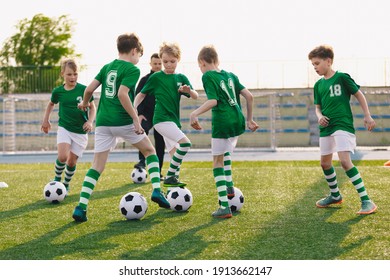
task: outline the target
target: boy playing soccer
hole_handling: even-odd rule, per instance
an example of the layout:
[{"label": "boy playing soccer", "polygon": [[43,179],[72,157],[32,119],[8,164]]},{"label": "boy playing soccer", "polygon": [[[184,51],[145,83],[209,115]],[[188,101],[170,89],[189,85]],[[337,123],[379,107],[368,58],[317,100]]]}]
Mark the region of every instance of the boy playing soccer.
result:
[{"label": "boy playing soccer", "polygon": [[181,96],[183,95],[197,100],[198,94],[192,87],[188,79],[185,75],[174,72],[181,57],[181,52],[178,44],[169,44],[164,42],[160,48],[159,54],[165,70],[152,74],[141,91],[136,97],[134,103],[135,109],[144,99],[147,93],[155,96],[156,103],[155,108],[155,113],[153,119],[154,128],[163,136],[166,147],[171,156],[169,168],[163,185],[167,187],[184,187],[186,184],[179,181],[179,173],[181,164],[185,156],[191,147],[191,142],[181,130],[180,115],[180,104]]},{"label": "boy playing soccer", "polygon": [[198,62],[200,69],[203,74],[202,79],[204,89],[208,99],[204,104],[190,114],[190,123],[193,128],[197,130],[202,129],[198,120],[199,115],[212,109],[212,139],[211,143],[213,158],[213,173],[218,194],[218,197],[221,202],[220,208],[213,212],[212,216],[218,218],[230,218],[232,215],[228,202],[228,196],[234,197],[234,189],[231,177],[231,164],[230,155],[235,147],[239,136],[245,132],[245,118],[241,109],[240,94],[246,99],[247,107],[247,126],[251,131],[255,131],[259,126],[253,119],[252,113],[253,109],[253,97],[250,91],[243,86],[239,81],[238,77],[232,73],[218,69],[219,63],[218,54],[213,46],[205,46],[201,50],[198,56]]},{"label": "boy playing soccer", "polygon": [[82,222],[87,221],[87,207],[90,197],[97,182],[105,167],[109,153],[116,145],[119,139],[123,139],[129,142],[143,153],[146,159],[147,167],[151,180],[153,189],[151,200],[159,204],[160,207],[168,208],[171,207],[162,192],[160,186],[160,173],[158,159],[154,148],[141,126],[136,111],[132,105],[132,101],[134,97],[135,86],[140,75],[140,70],[135,66],[143,52],[143,47],[138,37],[134,34],[122,34],[117,39],[117,48],[119,53],[119,57],[110,63],[106,64],[91,83],[85,90],[83,102],[78,107],[84,111],[89,105],[89,99],[97,88],[102,84],[99,106],[97,111],[94,156],[92,167],[88,170],[83,183],[79,203],[74,210],[73,217],[75,221]]},{"label": "boy playing soccer", "polygon": [[[138,112],[139,119],[142,127],[147,135],[153,126],[153,119],[155,108],[155,97],[151,95],[147,95],[141,104],[136,108]],[[145,76],[141,78],[136,89],[136,94],[138,94],[142,89],[151,75],[156,72],[161,71],[162,67],[162,63],[158,53],[153,53],[150,59],[151,72]],[[154,129],[154,140],[156,152],[157,156],[159,160],[159,167],[161,172],[163,165],[165,149],[164,138]],[[141,152],[139,152],[139,162],[133,166],[135,168],[145,168],[145,158]],[[162,175],[160,175],[160,179],[164,179]]]},{"label": "boy playing soccer", "polygon": [[77,83],[78,75],[76,62],[72,59],[64,59],[61,64],[61,75],[64,80],[64,84],[52,90],[51,99],[48,104],[46,109],[41,128],[42,131],[47,134],[51,128],[50,116],[54,108],[55,104],[59,104],[59,116],[57,136],[57,147],[58,155],[54,166],[55,172],[54,181],[61,182],[63,172],[65,174],[63,183],[69,193],[69,185],[72,178],[76,171],[77,158],[81,157],[88,143],[88,134],[92,129],[95,118],[96,110],[92,96],[89,101],[89,112],[88,116],[85,112],[80,111],[77,106],[83,99],[84,91],[87,86]]},{"label": "boy playing soccer", "polygon": [[366,99],[359,87],[349,75],[332,69],[334,54],[332,47],[324,45],[314,48],[309,54],[308,57],[318,75],[323,76],[314,86],[314,102],[320,130],[320,141],[321,165],[327,182],[330,189],[330,194],[326,197],[316,202],[316,206],[320,208],[324,208],[334,204],[339,204],[343,202],[337,183],[335,170],[332,164],[332,157],[334,152],[338,153],[339,159],[342,167],[357,191],[361,201],[361,209],[356,213],[361,215],[374,213],[377,207],[368,195],[358,169],[354,166],[351,160],[350,153],[353,152],[356,146],[356,140],[350,101],[351,94],[357,99],[364,113],[364,125],[370,132],[375,126],[375,122],[372,118],[369,111]]}]

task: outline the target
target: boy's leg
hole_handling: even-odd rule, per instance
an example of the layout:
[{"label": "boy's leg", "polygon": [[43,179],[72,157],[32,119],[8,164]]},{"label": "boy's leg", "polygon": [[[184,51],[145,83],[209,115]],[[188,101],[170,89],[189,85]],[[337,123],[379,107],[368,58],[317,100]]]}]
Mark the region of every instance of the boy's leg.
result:
[{"label": "boy's leg", "polygon": [[161,189],[160,180],[160,172],[158,159],[155,153],[151,155],[149,155],[146,159],[148,170],[150,176],[153,189],[152,195],[151,198],[152,201],[157,203],[160,207],[165,208],[170,208],[170,204],[169,203],[166,199],[164,194]]},{"label": "boy's leg", "polygon": [[75,173],[76,169],[77,159],[78,161],[78,156],[71,151],[69,154],[69,155],[65,169],[65,172],[63,184],[64,184],[67,190],[68,193],[69,191],[69,185],[72,178]]},{"label": "boy's leg", "polygon": [[187,184],[179,182],[176,176],[175,176],[178,169],[180,169],[183,159],[191,147],[191,142],[182,142],[184,143],[179,143],[179,147],[175,150],[171,158],[170,164],[165,181],[164,180],[164,185],[169,187],[170,186],[183,187]]},{"label": "boy's leg", "polygon": [[234,196],[234,184],[232,178],[232,167],[231,156],[230,152],[226,152],[224,155],[224,171],[226,179],[227,191],[227,195],[229,198],[233,198]]},{"label": "boy's leg", "polygon": [[75,173],[76,169],[76,165],[72,166],[66,165],[65,170],[64,182],[63,183],[66,188],[67,192],[71,191],[70,190],[69,185],[71,180]]},{"label": "boy's leg", "polygon": [[145,155],[146,159],[147,167],[149,175],[151,179],[153,190],[151,198],[152,201],[158,203],[160,207],[166,208],[170,208],[170,204],[166,199],[161,189],[160,178],[160,173],[159,162],[157,157],[155,153],[155,150],[153,146],[148,137],[144,137],[142,140],[132,145],[138,149]]},{"label": "boy's leg", "polygon": [[220,202],[220,208],[216,211],[212,213],[212,216],[218,218],[228,218],[232,217],[232,215],[228,202],[226,180],[223,167],[217,167],[213,168],[213,173],[216,186],[218,194],[218,198]]},{"label": "boy's leg", "polygon": [[359,195],[362,204],[361,209],[356,213],[359,214],[369,214],[374,213],[377,209],[377,207],[370,199],[365,188],[364,183],[357,168],[353,167],[347,171],[346,172],[347,175],[357,191]]},{"label": "boy's leg", "polygon": [[99,178],[103,171],[109,155],[109,150],[107,151],[95,153],[93,162],[92,167],[88,170],[83,182],[78,206],[74,209],[73,216],[74,220],[78,222],[83,222],[87,221],[87,215],[86,217],[87,208],[90,198]]},{"label": "boy's leg", "polygon": [[323,169],[324,175],[328,185],[330,189],[330,195],[316,202],[316,206],[320,208],[324,208],[330,206],[328,205],[336,204],[340,204],[343,202],[341,194],[340,194],[337,182],[336,174],[335,170],[333,166],[332,166],[328,169]]},{"label": "boy's leg", "polygon": [[101,174],[97,171],[92,168],[88,170],[83,182],[78,206],[74,209],[73,216],[72,216],[75,221],[79,222],[83,222],[87,221],[87,218],[86,213],[88,204],[93,191]]},{"label": "boy's leg", "polygon": [[[144,154],[140,151],[139,152],[139,162],[133,166],[135,167],[133,168],[144,168],[146,167],[145,158]],[[151,129],[152,125],[153,124],[149,121],[142,120],[141,125],[144,130],[146,135],[149,135],[149,130]]]},{"label": "boy's leg", "polygon": [[57,157],[55,164],[55,174],[54,181],[61,182],[62,176],[62,174],[65,168],[66,162],[61,162]]}]

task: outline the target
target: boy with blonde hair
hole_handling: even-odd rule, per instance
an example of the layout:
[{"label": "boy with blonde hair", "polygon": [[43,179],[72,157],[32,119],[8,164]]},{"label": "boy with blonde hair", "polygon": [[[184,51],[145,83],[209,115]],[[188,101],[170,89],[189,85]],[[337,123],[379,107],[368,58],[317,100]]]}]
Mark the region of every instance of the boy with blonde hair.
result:
[{"label": "boy with blonde hair", "polygon": [[53,89],[51,97],[46,109],[41,127],[42,131],[47,134],[51,130],[50,116],[54,108],[55,104],[59,104],[59,114],[57,137],[57,158],[54,167],[55,172],[54,181],[61,182],[63,172],[64,176],[63,183],[68,193],[70,190],[70,182],[76,171],[76,165],[78,160],[82,155],[88,144],[88,132],[92,131],[93,123],[95,119],[96,109],[92,95],[89,100],[89,113],[87,114],[79,110],[77,106],[83,99],[84,91],[86,86],[77,82],[78,78],[78,68],[76,62],[72,59],[68,58],[61,61],[61,75],[64,80],[64,84]]},{"label": "boy with blonde hair", "polygon": [[181,51],[178,45],[174,43],[167,43],[165,42],[161,45],[159,54],[163,64],[164,69],[151,75],[147,82],[141,91],[136,97],[134,103],[135,109],[140,104],[147,94],[154,95],[156,100],[155,113],[153,119],[154,128],[163,136],[166,147],[171,156],[169,168],[163,185],[167,187],[184,187],[186,184],[179,181],[179,173],[182,162],[187,153],[191,147],[191,143],[181,129],[180,116],[180,101],[182,96],[189,98],[197,99],[198,93],[192,87],[188,79],[185,75],[176,72],[176,68],[181,56]]}]

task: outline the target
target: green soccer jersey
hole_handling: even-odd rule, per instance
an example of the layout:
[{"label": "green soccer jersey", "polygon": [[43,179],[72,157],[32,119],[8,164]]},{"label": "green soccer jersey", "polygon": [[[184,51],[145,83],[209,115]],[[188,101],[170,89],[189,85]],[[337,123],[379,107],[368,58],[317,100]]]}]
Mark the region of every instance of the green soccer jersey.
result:
[{"label": "green soccer jersey", "polygon": [[133,123],[131,116],[127,112],[122,105],[118,97],[118,91],[120,86],[123,85],[129,88],[129,96],[132,103],[134,100],[135,87],[140,75],[140,70],[132,63],[116,59],[103,67],[95,78],[97,80],[101,83],[101,94],[96,119],[96,126],[120,126],[129,125]]},{"label": "green soccer jersey", "polygon": [[359,91],[360,86],[355,83],[355,82],[348,74],[340,72],[336,72],[331,78],[327,79],[323,78],[316,82],[314,89],[314,104],[321,106],[322,114],[329,118],[329,125],[326,127],[319,126],[320,130],[320,137],[328,136],[338,130],[346,131],[351,133],[355,133],[353,118],[350,102],[350,97]]},{"label": "green soccer jersey", "polygon": [[[52,91],[51,100],[54,104],[59,103],[59,121],[58,126],[62,127],[71,132],[82,134],[87,134],[83,129],[84,124],[88,119],[86,113],[78,109],[78,105],[83,99],[84,91],[87,86],[77,83],[74,89],[70,90],[66,90],[63,85],[56,88]],[[91,97],[91,101],[94,99]]]},{"label": "green soccer jersey", "polygon": [[217,100],[217,105],[212,108],[212,138],[228,138],[238,136],[244,133],[245,129],[245,118],[241,110],[240,97],[240,92],[245,88],[239,81],[238,77],[232,73],[221,70],[220,72],[214,71],[208,71],[203,74],[202,79],[204,89],[209,100]]},{"label": "green soccer jersey", "polygon": [[180,100],[182,95],[189,97],[191,96],[186,93],[182,93],[178,92],[179,87],[183,85],[189,85],[192,90],[192,86],[186,76],[182,74],[167,74],[163,71],[159,71],[151,75],[150,77],[141,91],[142,93],[154,95],[156,100],[154,117],[153,118],[153,123],[154,125],[161,122],[174,122],[181,129],[180,116]]}]

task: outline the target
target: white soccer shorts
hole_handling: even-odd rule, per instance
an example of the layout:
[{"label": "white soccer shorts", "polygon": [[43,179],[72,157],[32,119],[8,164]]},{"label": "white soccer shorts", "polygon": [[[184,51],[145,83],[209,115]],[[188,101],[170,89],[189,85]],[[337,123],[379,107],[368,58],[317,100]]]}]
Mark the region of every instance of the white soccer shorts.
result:
[{"label": "white soccer shorts", "polygon": [[320,137],[319,141],[320,147],[320,151],[322,156],[332,154],[336,152],[340,152],[347,151],[354,153],[354,149],[356,148],[356,136],[352,133],[340,130],[338,130],[329,136],[325,137]]}]

